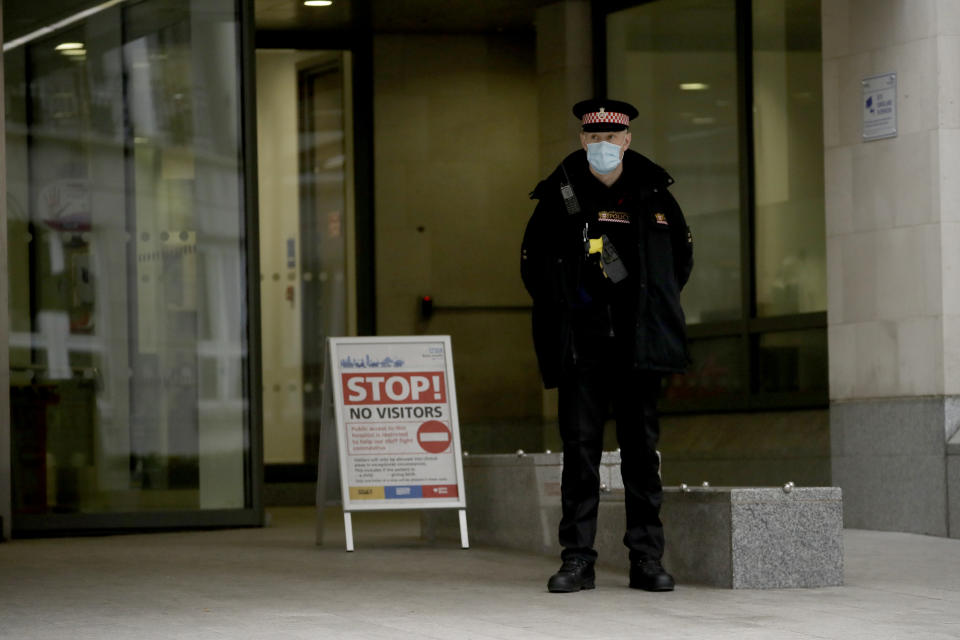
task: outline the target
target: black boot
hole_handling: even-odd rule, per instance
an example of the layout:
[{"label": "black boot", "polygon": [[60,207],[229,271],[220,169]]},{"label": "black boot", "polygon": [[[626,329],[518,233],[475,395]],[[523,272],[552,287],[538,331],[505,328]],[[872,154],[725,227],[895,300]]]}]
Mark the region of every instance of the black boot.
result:
[{"label": "black boot", "polygon": [[595,589],[595,575],[593,562],[582,558],[571,558],[564,561],[558,572],[551,576],[548,582],[548,591],[556,593],[574,592],[584,589]]},{"label": "black boot", "polygon": [[629,587],[633,588],[660,592],[673,590],[675,585],[673,577],[665,571],[660,561],[656,559],[645,559],[638,562],[631,562]]}]

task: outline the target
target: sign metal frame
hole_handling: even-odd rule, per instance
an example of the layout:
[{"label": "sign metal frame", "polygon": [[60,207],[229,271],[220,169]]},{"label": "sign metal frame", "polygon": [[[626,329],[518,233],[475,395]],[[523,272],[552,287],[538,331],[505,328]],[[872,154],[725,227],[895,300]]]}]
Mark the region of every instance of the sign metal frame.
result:
[{"label": "sign metal frame", "polygon": [[[317,494],[317,544],[323,543],[323,511],[326,494],[326,470],[323,466],[324,450],[337,444],[339,475],[347,551],[354,551],[351,513],[355,511],[426,509],[458,509],[462,548],[469,548],[466,519],[466,504],[457,401],[450,336],[415,336],[361,337],[329,337],[326,341],[325,367]],[[450,416],[446,416],[451,434],[451,446],[456,477],[457,494],[455,498],[424,497],[377,499],[352,499],[350,491],[347,443],[348,435],[344,418],[346,411],[342,382],[344,373],[340,360],[340,347],[368,345],[374,350],[393,345],[417,345],[441,346],[443,350],[443,374],[447,406]],[[390,370],[377,369],[378,373],[388,374]],[[388,458],[390,453],[372,455]]]}]

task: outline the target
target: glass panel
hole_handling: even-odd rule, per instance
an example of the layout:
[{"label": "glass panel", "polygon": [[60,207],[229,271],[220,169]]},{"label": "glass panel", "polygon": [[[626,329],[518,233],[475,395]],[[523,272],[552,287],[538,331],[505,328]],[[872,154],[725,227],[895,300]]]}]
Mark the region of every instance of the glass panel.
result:
[{"label": "glass panel", "polygon": [[690,324],[741,317],[740,266],[740,217],[735,4],[733,0],[673,0],[646,4],[607,15],[607,76],[609,97],[630,101],[641,112],[631,126],[633,140],[631,147],[665,167],[677,181],[671,189],[682,207],[694,235],[696,268],[683,294],[684,307]]},{"label": "glass panel", "polygon": [[694,340],[690,340],[690,351],[692,362],[687,373],[683,375],[673,375],[666,382],[665,399],[677,401],[734,396],[745,391],[746,369],[743,363],[741,341],[739,337]]},{"label": "glass panel", "polygon": [[272,464],[317,463],[325,337],[347,335],[347,237],[352,210],[349,186],[352,180],[349,129],[348,53],[335,51],[258,50],[258,133],[260,213],[261,308],[265,463]]},{"label": "glass panel", "polygon": [[245,338],[242,177],[236,12],[232,0],[174,0],[126,5],[96,14],[77,26],[5,54],[7,104],[13,119],[8,125],[11,247],[11,391],[16,514],[132,512],[154,510],[239,509],[247,505],[248,425],[244,369]]},{"label": "glass panel", "polygon": [[10,338],[14,513],[61,513],[102,510],[105,492],[127,488],[117,480],[129,465],[115,447],[128,430],[124,414],[129,402],[126,329],[111,310],[125,299],[124,150],[119,11],[100,14],[79,26],[5,55],[7,99],[13,122],[8,122],[10,200],[17,203],[10,217],[11,268],[10,272],[12,329]]},{"label": "glass panel", "polygon": [[760,336],[758,341],[759,391],[771,393],[780,392],[827,392],[828,384],[827,338],[825,329],[812,329],[808,330],[772,333]]},{"label": "glass panel", "polygon": [[[299,67],[301,166],[300,224],[304,274],[303,291],[304,304],[303,315],[304,336],[302,353],[306,380],[316,392],[306,396],[306,420],[304,425],[307,461],[316,462],[318,458],[323,377],[324,340],[327,336],[346,336],[346,233],[348,196],[346,175],[348,152],[346,131],[343,65],[340,54],[320,58],[304,61]],[[331,451],[327,467],[334,460],[335,452]]]},{"label": "glass panel", "polygon": [[161,505],[182,508],[235,508],[244,506],[244,281],[240,161],[237,33],[232,0],[187,0],[134,5],[125,13],[124,65],[128,84],[130,129],[133,140],[132,178],[135,191],[131,232],[136,242],[135,279],[128,304],[131,328],[131,475],[133,486],[163,496]]},{"label": "glass panel", "polygon": [[825,236],[822,101],[822,66],[820,40],[820,1],[794,2],[786,0],[766,0],[753,3],[754,39],[754,101],[756,172],[756,261],[757,313],[762,317],[826,310]]}]

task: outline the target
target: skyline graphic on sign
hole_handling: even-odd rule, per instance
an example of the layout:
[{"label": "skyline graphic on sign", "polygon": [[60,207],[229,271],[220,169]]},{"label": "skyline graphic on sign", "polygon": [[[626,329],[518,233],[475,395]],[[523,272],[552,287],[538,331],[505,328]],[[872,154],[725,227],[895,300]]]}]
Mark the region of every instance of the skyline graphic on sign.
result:
[{"label": "skyline graphic on sign", "polygon": [[379,361],[367,354],[357,361],[351,356],[341,359],[340,363],[342,368],[399,368],[404,366],[405,360],[394,359],[388,356]]}]

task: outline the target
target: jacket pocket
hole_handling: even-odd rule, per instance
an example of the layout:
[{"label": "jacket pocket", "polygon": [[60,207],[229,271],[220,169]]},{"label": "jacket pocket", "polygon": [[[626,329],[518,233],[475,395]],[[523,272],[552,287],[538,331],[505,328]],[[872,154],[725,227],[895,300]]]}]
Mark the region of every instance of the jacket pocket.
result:
[{"label": "jacket pocket", "polygon": [[689,361],[686,342],[685,318],[680,302],[680,288],[676,277],[670,228],[665,215],[653,213],[649,218],[645,227],[646,236],[645,241],[647,276],[647,303],[644,316],[647,361],[652,368],[661,370],[678,371],[685,369]]},{"label": "jacket pocket", "polygon": [[649,216],[645,226],[645,246],[647,258],[647,264],[651,278],[668,275],[672,281],[676,282],[674,268],[673,251],[671,233],[671,229],[664,214],[657,212]]}]

